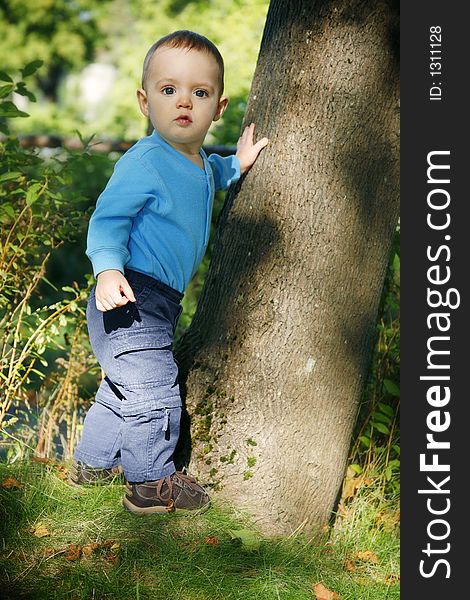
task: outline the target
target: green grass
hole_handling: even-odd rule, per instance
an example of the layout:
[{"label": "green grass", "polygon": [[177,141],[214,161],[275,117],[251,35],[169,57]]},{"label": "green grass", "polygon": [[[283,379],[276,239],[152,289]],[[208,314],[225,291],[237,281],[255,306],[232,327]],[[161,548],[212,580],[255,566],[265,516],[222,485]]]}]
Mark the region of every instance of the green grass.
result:
[{"label": "green grass", "polygon": [[[399,599],[398,566],[398,534],[393,512],[377,503],[369,494],[357,494],[327,538],[317,543],[303,534],[282,538],[263,538],[245,514],[215,498],[210,509],[201,515],[154,515],[138,517],[126,512],[121,506],[122,486],[114,485],[84,489],[70,487],[62,478],[64,469],[50,464],[25,462],[12,465],[0,464],[0,597],[5,600],[40,599],[180,600],[279,599],[311,600],[315,598],[313,586],[320,581],[343,600]],[[258,541],[253,547],[243,544],[233,531],[252,531]],[[73,560],[66,560],[71,545],[80,546],[81,555]],[[357,552],[374,552],[373,560],[358,558]],[[22,485],[7,489],[9,477]]]}]

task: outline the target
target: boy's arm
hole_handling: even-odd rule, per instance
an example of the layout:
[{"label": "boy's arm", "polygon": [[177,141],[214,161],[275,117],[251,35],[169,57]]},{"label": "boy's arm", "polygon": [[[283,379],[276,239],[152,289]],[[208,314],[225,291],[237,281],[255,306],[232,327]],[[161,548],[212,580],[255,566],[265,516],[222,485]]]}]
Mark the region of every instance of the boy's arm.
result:
[{"label": "boy's arm", "polygon": [[231,155],[224,157],[216,154],[212,154],[207,158],[211,166],[214,178],[215,191],[227,189],[231,184],[236,182],[240,177],[241,174],[240,169],[240,163],[236,155]]},{"label": "boy's arm", "polygon": [[156,200],[155,189],[159,180],[158,175],[140,159],[124,155],[116,164],[114,172],[105,189],[98,199],[96,208],[90,220],[88,231],[86,254],[92,262],[94,275],[97,279],[96,292],[96,308],[104,312],[125,304],[129,301],[135,302],[133,291],[124,275],[124,265],[129,261],[128,241],[134,218],[149,200]]},{"label": "boy's arm", "polygon": [[254,132],[255,124],[245,127],[245,129],[237,143],[237,150],[236,155],[231,155],[227,157],[222,157],[216,154],[211,154],[208,158],[213,171],[216,191],[222,189],[227,189],[230,185],[238,180],[252,165],[256,160],[260,152],[268,143],[268,138],[263,138],[254,145]]},{"label": "boy's arm", "polygon": [[124,156],[116,164],[115,169],[105,189],[99,197],[95,209],[89,222],[86,253],[92,264],[95,277],[101,272],[108,270],[117,270],[124,274],[124,265],[128,262],[130,255],[127,247],[133,220],[149,199],[154,199],[155,177],[138,159]]}]

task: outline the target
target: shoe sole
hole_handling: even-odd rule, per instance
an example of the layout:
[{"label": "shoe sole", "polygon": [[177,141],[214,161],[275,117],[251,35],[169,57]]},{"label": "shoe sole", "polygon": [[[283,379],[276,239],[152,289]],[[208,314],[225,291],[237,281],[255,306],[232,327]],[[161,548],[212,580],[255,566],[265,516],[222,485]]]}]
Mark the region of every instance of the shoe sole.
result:
[{"label": "shoe sole", "polygon": [[198,515],[204,512],[209,508],[211,504],[210,499],[208,503],[197,509],[191,509],[175,508],[174,510],[168,511],[165,506],[137,507],[125,496],[122,501],[123,506],[130,512],[136,515],[142,516],[150,514],[167,514],[178,513],[182,515],[185,514]]},{"label": "shoe sole", "polygon": [[126,481],[123,474],[122,468],[119,464],[119,471],[112,476],[107,479],[105,478],[96,477],[95,480],[85,480],[81,481],[78,475],[75,479],[74,476],[76,474],[74,466],[71,467],[67,480],[68,484],[74,487],[79,488],[84,487],[103,486],[115,484],[125,485]]}]

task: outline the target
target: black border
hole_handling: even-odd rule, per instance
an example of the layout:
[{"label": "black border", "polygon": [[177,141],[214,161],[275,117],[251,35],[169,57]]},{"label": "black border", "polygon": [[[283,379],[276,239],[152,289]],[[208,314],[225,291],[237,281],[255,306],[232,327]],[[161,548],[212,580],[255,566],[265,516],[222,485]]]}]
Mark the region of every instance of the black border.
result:
[{"label": "black border", "polygon": [[[408,1],[401,3],[401,258],[402,306],[401,315],[402,475],[401,597],[405,599],[423,598],[427,600],[466,597],[467,580],[468,534],[467,485],[470,481],[470,462],[467,457],[470,432],[468,380],[469,331],[467,320],[470,273],[467,264],[470,223],[466,218],[470,201],[466,183],[470,168],[467,164],[467,138],[470,103],[464,91],[470,78],[470,71],[467,66],[470,4],[465,2]],[[451,397],[447,406],[440,410],[449,410],[451,421],[449,429],[441,434],[435,434],[437,439],[450,441],[450,450],[439,451],[440,462],[450,463],[450,473],[434,473],[436,483],[450,474],[449,495],[434,495],[418,494],[418,490],[433,487],[426,484],[426,476],[434,474],[420,472],[419,455],[426,451],[427,415],[433,408],[427,403],[426,392],[431,383],[419,379],[428,373],[426,341],[434,333],[427,328],[426,318],[433,310],[427,304],[427,270],[432,264],[425,255],[429,244],[435,249],[447,242],[451,252],[450,260],[446,263],[444,251],[438,261],[442,268],[449,265],[452,277],[446,287],[456,288],[460,295],[460,307],[450,310],[451,327],[448,331],[450,355],[442,357],[441,364],[450,364],[450,382],[441,384],[450,386]],[[449,208],[451,223],[445,232],[434,231],[427,226],[427,195],[432,186],[427,181],[427,156],[430,151],[449,150],[451,156],[440,160],[450,164],[450,185],[444,186],[452,196]],[[430,26],[440,26],[442,30],[442,78],[442,101],[430,101]],[[429,540],[426,526],[434,517],[426,510],[427,497],[436,498],[435,508],[445,505],[444,497],[449,497],[451,504],[448,513],[442,516],[450,525],[450,536],[441,542]],[[446,579],[447,567],[440,563],[432,577],[424,578],[419,573],[420,560],[425,559],[427,573],[438,558],[445,558],[450,564],[450,577]],[[429,541],[438,549],[450,544],[449,552],[428,557],[422,552]],[[445,529],[442,525],[432,530],[437,534]],[[443,240],[446,233],[451,239]]]}]

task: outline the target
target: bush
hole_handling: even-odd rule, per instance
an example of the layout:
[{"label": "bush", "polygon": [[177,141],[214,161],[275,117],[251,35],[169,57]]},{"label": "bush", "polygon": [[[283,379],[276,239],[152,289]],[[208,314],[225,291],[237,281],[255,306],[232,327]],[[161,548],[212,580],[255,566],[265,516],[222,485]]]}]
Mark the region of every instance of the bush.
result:
[{"label": "bush", "polygon": [[377,327],[377,340],[372,359],[368,380],[360,410],[350,457],[352,470],[363,479],[372,477],[377,480],[385,493],[392,497],[399,495],[400,449],[400,428],[399,424],[400,390],[399,386],[400,374],[400,256],[399,252],[400,232],[399,226],[396,232],[383,292]]},{"label": "bush", "polygon": [[[74,347],[83,348],[87,343],[82,334],[86,301],[92,281],[90,275],[84,288],[74,281],[70,286],[64,286],[58,302],[46,305],[39,290],[42,283],[55,287],[45,276],[48,261],[65,242],[73,242],[83,237],[86,225],[87,201],[75,184],[77,161],[83,160],[83,156],[70,154],[62,160],[41,158],[37,152],[23,149],[15,138],[10,135],[8,119],[26,117],[8,97],[14,92],[34,98],[28,91],[24,80],[40,66],[41,61],[35,61],[21,70],[21,80],[15,82],[6,72],[0,72],[0,79],[4,84],[0,89],[0,128],[4,136],[0,143],[0,285],[2,292],[0,299],[0,323],[2,334],[0,357],[0,425],[4,436],[11,437],[8,429],[21,418],[21,407],[29,408],[34,396],[34,384],[45,379],[49,366],[45,352],[55,348],[67,356],[58,362],[56,370],[49,378],[48,402],[50,410],[65,400],[77,402],[77,386],[73,365],[84,364],[83,355],[78,359]],[[69,392],[64,394],[64,384]]]}]

